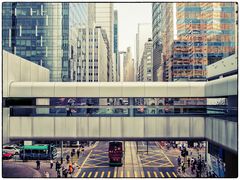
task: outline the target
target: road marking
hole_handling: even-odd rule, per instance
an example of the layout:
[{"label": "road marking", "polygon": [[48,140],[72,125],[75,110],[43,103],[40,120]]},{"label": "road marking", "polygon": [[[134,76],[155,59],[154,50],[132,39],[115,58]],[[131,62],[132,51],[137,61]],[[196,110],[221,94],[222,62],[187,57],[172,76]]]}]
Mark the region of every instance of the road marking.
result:
[{"label": "road marking", "polygon": [[91,150],[87,157],[85,159],[77,172],[74,176],[74,177],[78,177],[78,176],[80,173],[82,169],[82,168],[86,162],[92,152],[92,150]]},{"label": "road marking", "polygon": [[98,174],[98,172],[95,172],[94,178],[96,178]]},{"label": "road marking", "polygon": [[103,171],[101,174],[101,178],[103,178],[105,172]]},{"label": "road marking", "polygon": [[147,171],[148,177],[151,177],[150,173],[151,172]]},{"label": "road marking", "polygon": [[81,177],[83,178],[86,173],[87,172],[84,172]]},{"label": "road marking", "polygon": [[108,176],[107,177],[109,178],[111,174],[111,171],[108,171]]},{"label": "road marking", "polygon": [[141,173],[142,177],[146,177],[144,175],[144,172],[142,170]]},{"label": "road marking", "polygon": [[171,177],[169,173],[167,171],[166,173],[168,177]]},{"label": "road marking", "polygon": [[117,171],[114,172],[114,176],[116,179],[117,175]]},{"label": "road marking", "polygon": [[91,171],[88,175],[88,178],[91,176],[92,172]]},{"label": "road marking", "polygon": [[161,171],[160,173],[163,178],[165,177]]},{"label": "road marking", "polygon": [[138,174],[135,170],[134,173],[135,177],[138,177]]},{"label": "road marking", "polygon": [[177,178],[176,174],[173,172],[171,173],[173,174],[175,178]]},{"label": "road marking", "polygon": [[121,176],[123,179],[123,171],[121,171]]},{"label": "road marking", "polygon": [[130,177],[130,173],[131,172],[127,171],[127,177]]},{"label": "road marking", "polygon": [[158,178],[157,174],[154,170],[154,175],[157,179]]}]

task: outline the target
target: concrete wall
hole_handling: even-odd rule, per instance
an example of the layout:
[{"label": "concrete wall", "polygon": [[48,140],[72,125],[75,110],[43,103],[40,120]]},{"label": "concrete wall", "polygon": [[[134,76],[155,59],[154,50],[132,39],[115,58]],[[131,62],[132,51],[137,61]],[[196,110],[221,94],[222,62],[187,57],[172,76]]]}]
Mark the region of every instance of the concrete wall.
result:
[{"label": "concrete wall", "polygon": [[166,137],[170,138],[189,137],[204,137],[204,117],[10,117],[10,138],[18,137],[28,137],[26,138],[35,137],[40,137],[59,138],[63,137],[82,138],[112,138],[110,137],[119,138],[139,138],[143,137],[156,138]]},{"label": "concrete wall", "polygon": [[[11,89],[9,88],[11,83],[16,82],[45,82],[49,81],[49,70],[29,61],[3,50],[3,98],[5,97],[9,97],[9,96]],[[5,143],[9,142],[9,108],[3,108],[3,143]],[[19,90],[19,94],[25,92],[24,83],[20,92]],[[19,124],[15,124],[16,127]]]},{"label": "concrete wall", "polygon": [[49,70],[29,61],[3,50],[3,97],[8,97],[10,89],[9,88],[11,83],[14,82],[45,82],[49,81]]},{"label": "concrete wall", "polygon": [[225,120],[220,119],[211,117],[206,117],[205,124],[205,137],[215,142],[225,146],[235,151],[237,151],[237,141],[238,137],[237,132],[237,122]]}]

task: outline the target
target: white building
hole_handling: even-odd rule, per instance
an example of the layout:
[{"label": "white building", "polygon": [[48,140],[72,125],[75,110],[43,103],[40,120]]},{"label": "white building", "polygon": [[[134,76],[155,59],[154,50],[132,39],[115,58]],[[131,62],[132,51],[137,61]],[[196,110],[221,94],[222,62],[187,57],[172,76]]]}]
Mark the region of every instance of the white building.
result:
[{"label": "white building", "polygon": [[100,26],[102,29],[106,31],[107,38],[109,43],[109,65],[107,70],[110,77],[109,76],[109,81],[114,81],[115,77],[114,79],[113,62],[113,53],[114,35],[114,14],[113,3],[95,3],[96,17],[96,26]]},{"label": "white building", "polygon": [[126,54],[124,58],[123,69],[124,67],[124,82],[134,82],[134,59],[133,61],[132,54],[130,46],[129,48],[128,46]]},{"label": "white building", "polygon": [[144,46],[145,42],[147,42],[149,38],[152,38],[152,25],[149,23],[140,23],[142,24],[138,24],[138,31],[136,35],[136,64],[135,66],[137,69],[140,64],[141,58],[144,50]]},{"label": "white building", "polygon": [[145,43],[144,48],[143,54],[141,60],[139,67],[138,76],[138,81],[149,82],[153,81],[153,54],[152,50],[153,48],[153,44],[151,39],[149,39],[148,42]]},{"label": "white building", "polygon": [[78,53],[79,59],[77,73],[77,81],[82,82],[107,82],[108,80],[107,68],[108,62],[108,48],[106,42],[104,38],[104,30],[100,29],[102,28],[83,28],[79,29],[79,36],[81,40],[78,45]]}]

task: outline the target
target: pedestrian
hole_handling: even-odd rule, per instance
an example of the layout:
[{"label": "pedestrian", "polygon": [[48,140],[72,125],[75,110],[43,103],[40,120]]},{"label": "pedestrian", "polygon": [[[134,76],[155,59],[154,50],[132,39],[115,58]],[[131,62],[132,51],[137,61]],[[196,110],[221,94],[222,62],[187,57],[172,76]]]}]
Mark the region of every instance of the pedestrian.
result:
[{"label": "pedestrian", "polygon": [[65,167],[63,170],[63,175],[66,179],[68,176],[68,171]]},{"label": "pedestrian", "polygon": [[182,166],[181,164],[182,170],[182,172],[185,173],[185,164],[182,160]]},{"label": "pedestrian", "polygon": [[72,164],[69,164],[69,169],[68,170],[71,177],[72,177],[73,169],[73,168]]},{"label": "pedestrian", "polygon": [[60,168],[61,165],[57,160],[56,164],[56,168],[55,166],[56,171],[60,170],[61,166]]},{"label": "pedestrian", "polygon": [[77,152],[77,156],[79,160],[80,154],[80,149],[78,147]]},{"label": "pedestrian", "polygon": [[67,163],[69,163],[69,161],[70,157],[68,153],[66,156]]},{"label": "pedestrian", "polygon": [[74,155],[74,151],[72,149],[71,153],[71,157],[75,156]]},{"label": "pedestrian", "polygon": [[36,161],[37,167],[37,169],[40,169],[40,163],[41,165],[40,160],[38,160]]},{"label": "pedestrian", "polygon": [[46,178],[49,178],[49,174],[46,170],[44,174]]},{"label": "pedestrian", "polygon": [[50,169],[54,168],[53,167],[53,160],[50,160]]},{"label": "pedestrian", "polygon": [[188,164],[188,169],[190,166],[190,158],[188,156],[187,160]]},{"label": "pedestrian", "polygon": [[82,155],[84,155],[84,146],[82,146]]},{"label": "pedestrian", "polygon": [[179,155],[177,159],[178,165],[179,167],[181,164],[181,157]]}]

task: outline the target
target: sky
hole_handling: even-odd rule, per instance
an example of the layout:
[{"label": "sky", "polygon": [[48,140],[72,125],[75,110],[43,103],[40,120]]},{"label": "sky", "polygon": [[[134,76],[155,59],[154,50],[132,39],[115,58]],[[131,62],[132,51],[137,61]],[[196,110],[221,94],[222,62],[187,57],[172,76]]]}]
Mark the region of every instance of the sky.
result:
[{"label": "sky", "polygon": [[132,49],[133,57],[135,57],[135,43],[138,23],[152,23],[152,3],[114,3],[114,9],[118,10],[118,31],[119,39],[118,37],[119,43],[119,50],[122,51],[126,51],[127,47],[131,47]]}]

